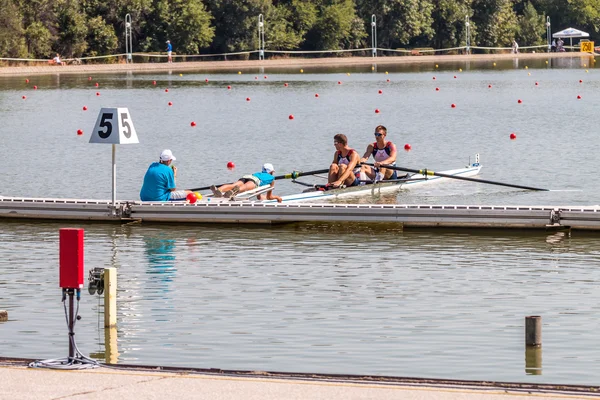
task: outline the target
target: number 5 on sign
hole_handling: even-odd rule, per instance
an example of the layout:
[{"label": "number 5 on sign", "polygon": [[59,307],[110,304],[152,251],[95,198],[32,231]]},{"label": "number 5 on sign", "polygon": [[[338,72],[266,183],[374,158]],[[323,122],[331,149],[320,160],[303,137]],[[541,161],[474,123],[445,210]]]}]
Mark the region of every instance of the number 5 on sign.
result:
[{"label": "number 5 on sign", "polygon": [[131,117],[127,108],[102,108],[99,114],[93,131],[89,143],[124,144],[132,144],[139,143],[138,139]]}]

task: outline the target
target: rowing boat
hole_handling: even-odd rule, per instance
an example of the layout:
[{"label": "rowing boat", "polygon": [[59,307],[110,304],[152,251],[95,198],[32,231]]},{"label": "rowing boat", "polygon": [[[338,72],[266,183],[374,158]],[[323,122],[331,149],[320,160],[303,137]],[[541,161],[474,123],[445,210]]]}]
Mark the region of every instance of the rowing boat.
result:
[{"label": "rowing boat", "polygon": [[[282,196],[282,202],[288,202],[328,201],[340,198],[346,198],[366,196],[375,196],[397,192],[401,189],[408,189],[427,185],[442,180],[446,181],[452,178],[433,176],[428,176],[420,174],[410,174],[403,178],[391,181],[382,181],[375,183],[335,189],[327,190],[319,190],[320,188],[312,187],[298,194]],[[476,161],[462,168],[444,171],[440,171],[440,174],[465,177],[471,177],[479,174],[482,167],[477,156]],[[275,202],[273,200],[261,202]]]}]

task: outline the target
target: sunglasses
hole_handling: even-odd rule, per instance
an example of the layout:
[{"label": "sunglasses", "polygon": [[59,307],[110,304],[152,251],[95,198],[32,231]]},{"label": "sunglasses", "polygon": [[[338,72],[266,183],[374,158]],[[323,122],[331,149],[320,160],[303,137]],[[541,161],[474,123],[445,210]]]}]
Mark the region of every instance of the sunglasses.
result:
[{"label": "sunglasses", "polygon": [[334,143],[332,144],[336,145],[340,144],[340,142],[334,141]]},{"label": "sunglasses", "polygon": [[377,137],[380,137],[384,135],[380,133],[375,133],[373,134]]}]

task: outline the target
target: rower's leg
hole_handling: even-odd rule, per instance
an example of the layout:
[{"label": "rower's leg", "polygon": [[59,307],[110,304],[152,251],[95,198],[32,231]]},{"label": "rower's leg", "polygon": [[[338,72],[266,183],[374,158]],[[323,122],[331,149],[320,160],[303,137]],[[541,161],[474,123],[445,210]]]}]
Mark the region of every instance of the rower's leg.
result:
[{"label": "rower's leg", "polygon": [[332,183],[338,180],[339,172],[339,167],[341,167],[337,164],[331,164],[329,171],[328,178],[328,182],[331,183]]}]

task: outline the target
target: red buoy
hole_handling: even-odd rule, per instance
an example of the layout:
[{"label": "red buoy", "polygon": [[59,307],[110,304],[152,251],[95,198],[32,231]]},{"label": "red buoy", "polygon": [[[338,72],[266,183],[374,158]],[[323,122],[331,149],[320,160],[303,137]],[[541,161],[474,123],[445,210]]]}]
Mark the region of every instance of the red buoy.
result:
[{"label": "red buoy", "polygon": [[515,133],[511,133],[510,135],[510,139],[513,140],[517,139],[516,138],[516,134]]},{"label": "red buoy", "polygon": [[95,83],[95,87],[99,87],[99,84],[97,83]]},{"label": "red buoy", "polygon": [[455,79],[458,77],[455,75],[452,77]]},{"label": "red buoy", "polygon": [[436,87],[435,89],[436,91],[440,91],[439,87]]},{"label": "red buoy", "polygon": [[88,81],[91,81],[92,79],[92,78],[90,75],[88,78]]},{"label": "red buoy", "polygon": [[578,94],[577,99],[581,99],[581,96],[579,95]]},{"label": "red buoy", "polygon": [[186,198],[189,203],[194,204],[198,199],[195,193],[192,192],[187,195]]},{"label": "red buoy", "polygon": [[291,120],[295,119],[294,118],[294,115],[290,114],[288,118]]},{"label": "red buoy", "polygon": [[87,111],[88,109],[88,107],[87,106],[83,106],[83,111]]},{"label": "red buoy", "polygon": [[207,79],[206,77],[205,82],[208,83],[209,81],[208,77]]},{"label": "red buoy", "polygon": [[288,87],[288,83],[284,83],[284,87]]},{"label": "red buoy", "polygon": [[23,94],[22,99],[25,100],[26,98],[25,94],[24,96]]},{"label": "red buoy", "polygon": [[248,96],[246,99],[247,103],[248,102],[251,100]]},{"label": "red buoy", "polygon": [[381,89],[380,91],[379,89],[378,94],[382,94],[383,93]]},{"label": "red buoy", "polygon": [[173,104],[173,103],[169,101],[168,104],[168,106],[172,106]]},{"label": "red buoy", "polygon": [[451,106],[451,108],[456,108],[456,104],[452,103]]},{"label": "red buoy", "polygon": [[377,114],[381,112],[380,111],[379,109],[375,109],[375,113]]},{"label": "red buoy", "polygon": [[258,77],[256,75],[254,79],[257,80],[258,80]]},{"label": "red buoy", "polygon": [[83,133],[83,130],[79,129],[78,131],[77,129],[77,135],[79,135],[79,136],[83,135],[84,131]]},{"label": "red buoy", "polygon": [[386,82],[390,82],[390,79],[387,79]]},{"label": "red buoy", "polygon": [[340,85],[343,83],[340,81],[337,82],[339,86]]},{"label": "red buoy", "polygon": [[435,80],[436,80],[436,77],[434,75],[432,79]]},{"label": "red buoy", "polygon": [[191,127],[195,127],[196,126],[196,122],[193,121],[190,123]]},{"label": "red buoy", "polygon": [[407,143],[407,144],[404,145],[404,150],[406,151],[410,151],[412,147],[411,146],[411,145]]},{"label": "red buoy", "polygon": [[539,85],[538,82],[535,82],[535,86],[538,86]]},{"label": "red buoy", "polygon": [[490,84],[489,83],[488,88],[492,88],[492,85]]},{"label": "red buoy", "polygon": [[231,86],[230,85],[226,87],[228,88],[226,89],[231,90]]},{"label": "red buoy", "polygon": [[156,85],[158,83],[155,81],[153,81],[153,85]]},{"label": "red buoy", "polygon": [[265,74],[264,79],[267,79],[267,76]]},{"label": "red buoy", "polygon": [[315,97],[318,98],[319,96],[318,92],[317,94],[316,92]]},{"label": "red buoy", "polygon": [[168,87],[166,90],[165,88],[165,92],[169,92],[169,91]]},{"label": "red buoy", "polygon": [[230,169],[230,170],[235,168],[235,164],[231,161],[230,160],[227,164],[227,168]]},{"label": "red buoy", "polygon": [[520,99],[518,99],[518,104],[521,104],[522,102],[522,100]]},{"label": "red buoy", "polygon": [[584,81],[580,80],[579,79],[579,83],[582,83]]},{"label": "red buoy", "polygon": [[26,79],[25,82],[28,83],[30,82],[29,79]]},{"label": "red buoy", "polygon": [[96,96],[100,96],[100,92],[96,92]]},{"label": "red buoy", "polygon": [[34,90],[37,90],[38,87],[35,85],[33,87]]}]

